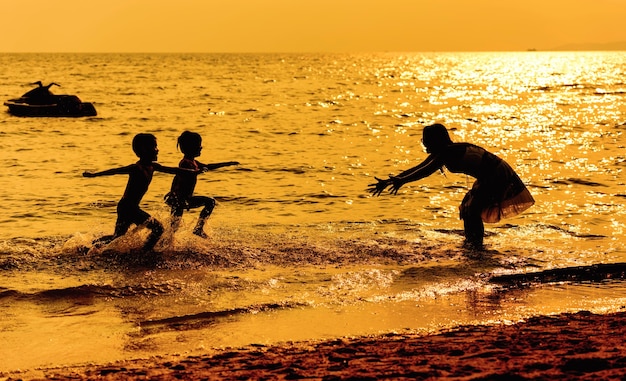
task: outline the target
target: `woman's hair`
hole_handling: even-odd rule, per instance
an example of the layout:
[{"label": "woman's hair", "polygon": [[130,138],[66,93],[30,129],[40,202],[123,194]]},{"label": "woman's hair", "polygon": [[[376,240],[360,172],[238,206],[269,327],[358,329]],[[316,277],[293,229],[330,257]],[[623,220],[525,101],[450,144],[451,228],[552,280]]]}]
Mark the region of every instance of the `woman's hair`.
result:
[{"label": "woman's hair", "polygon": [[445,126],[441,124],[435,124],[427,126],[423,129],[423,137],[422,141],[424,145],[429,153],[435,153],[440,151],[445,148],[449,145],[453,143],[451,139]]},{"label": "woman's hair", "polygon": [[133,139],[132,144],[132,148],[136,155],[141,158],[146,149],[147,148],[151,148],[156,142],[156,138],[153,134],[145,133],[138,133]]},{"label": "woman's hair", "polygon": [[184,154],[193,153],[192,151],[196,151],[200,147],[202,143],[202,139],[200,134],[188,131],[184,131],[179,137],[177,141],[177,145]]}]

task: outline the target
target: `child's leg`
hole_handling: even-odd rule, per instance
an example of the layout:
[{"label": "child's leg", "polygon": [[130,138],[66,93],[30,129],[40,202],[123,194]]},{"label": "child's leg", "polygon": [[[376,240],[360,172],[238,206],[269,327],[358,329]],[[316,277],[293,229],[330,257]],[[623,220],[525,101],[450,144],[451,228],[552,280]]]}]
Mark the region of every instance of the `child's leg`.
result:
[{"label": "child's leg", "polygon": [[147,240],[144,245],[142,251],[145,252],[150,251],[156,244],[159,240],[164,231],[162,224],[157,220],[153,218],[146,212],[142,210],[137,206],[132,212],[133,216],[132,222],[138,225],[144,225],[151,230]]},{"label": "child's leg", "polygon": [[151,217],[147,220],[146,227],[151,230],[151,232],[146,242],[143,247],[143,252],[150,251],[154,247],[159,240],[164,231],[163,225],[157,220]]},{"label": "child's leg", "polygon": [[216,205],[216,201],[212,198],[203,196],[193,196],[189,201],[189,206],[193,208],[198,207],[204,206],[201,212],[196,226],[194,229],[193,233],[204,238],[207,236],[204,232],[204,226],[207,220],[211,214]]},{"label": "child's leg", "polygon": [[118,215],[115,226],[114,234],[101,237],[91,243],[97,247],[103,246],[108,244],[118,237],[123,236],[127,232],[131,225],[131,222],[127,220],[126,216],[118,210]]},{"label": "child's leg", "polygon": [[123,236],[129,229],[132,223],[122,218],[117,217],[119,218],[116,222],[115,230],[113,235],[113,239]]},{"label": "child's leg", "polygon": [[182,205],[176,204],[171,206],[171,227],[173,231],[176,231],[180,226],[180,225],[184,211],[184,206]]},{"label": "child's leg", "polygon": [[171,208],[171,222],[170,222],[172,230],[175,231],[179,228],[183,213],[186,205],[183,201],[179,200],[175,194],[170,192],[165,198],[166,202]]}]

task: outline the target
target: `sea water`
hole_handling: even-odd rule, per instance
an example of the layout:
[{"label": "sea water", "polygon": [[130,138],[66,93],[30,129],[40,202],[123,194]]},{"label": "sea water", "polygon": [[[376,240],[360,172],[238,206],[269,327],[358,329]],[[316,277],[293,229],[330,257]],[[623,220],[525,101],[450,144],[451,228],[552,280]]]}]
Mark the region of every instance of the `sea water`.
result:
[{"label": "sea water", "polygon": [[[493,276],[626,261],[626,195],[622,170],[626,165],[626,52],[517,53],[258,54],[0,54],[0,99],[20,97],[37,80],[60,83],[51,90],[58,94],[74,94],[94,104],[99,115],[86,118],[19,118],[0,112],[0,307],[0,371],[161,355],[209,352],[217,348],[377,334],[433,331],[457,325],[516,321],[530,316],[581,310],[604,312],[624,310],[626,285],[621,280],[537,282],[519,287],[503,287],[490,281]],[[242,164],[201,174],[195,193],[214,197],[219,203],[209,221],[206,241],[191,234],[199,210],[188,211],[178,232],[167,231],[156,249],[163,258],[153,266],[142,265],[132,253],[147,237],[144,229],[135,229],[105,250],[90,249],[92,239],[113,231],[117,203],[128,179],[124,176],[83,178],[81,174],[135,163],[130,143],[135,133],[146,132],[157,136],[161,164],[175,166],[182,157],[175,140],[186,129],[203,135],[202,162],[238,161]],[[421,141],[422,127],[437,122],[447,125],[454,140],[476,143],[506,160],[516,170],[537,201],[521,216],[486,226],[485,253],[465,252],[458,206],[474,179],[446,171],[403,187],[397,195],[370,196],[366,189],[375,179],[413,167],[426,157]],[[157,173],[141,206],[169,227],[169,210],[162,200],[171,185],[171,175]]]}]

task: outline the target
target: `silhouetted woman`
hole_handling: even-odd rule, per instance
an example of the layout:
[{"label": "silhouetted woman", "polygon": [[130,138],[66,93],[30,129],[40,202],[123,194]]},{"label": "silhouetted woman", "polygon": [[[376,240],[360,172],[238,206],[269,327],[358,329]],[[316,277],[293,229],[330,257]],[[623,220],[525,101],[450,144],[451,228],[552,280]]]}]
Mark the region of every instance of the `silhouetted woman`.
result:
[{"label": "silhouetted woman", "polygon": [[501,219],[515,216],[521,213],[533,205],[535,201],[530,193],[514,170],[503,160],[482,148],[470,143],[454,143],[451,139],[445,126],[437,123],[424,128],[422,141],[429,155],[422,163],[395,176],[391,176],[387,179],[375,179],[379,182],[370,185],[369,191],[375,195],[380,195],[389,185],[391,194],[396,194],[404,184],[419,180],[432,174],[438,170],[443,171],[443,166],[453,173],[463,173],[476,178],[475,182],[464,198],[459,208],[460,212],[460,217],[464,222],[465,238],[466,246],[475,249],[482,249],[483,245],[484,227],[483,222],[494,223]]}]

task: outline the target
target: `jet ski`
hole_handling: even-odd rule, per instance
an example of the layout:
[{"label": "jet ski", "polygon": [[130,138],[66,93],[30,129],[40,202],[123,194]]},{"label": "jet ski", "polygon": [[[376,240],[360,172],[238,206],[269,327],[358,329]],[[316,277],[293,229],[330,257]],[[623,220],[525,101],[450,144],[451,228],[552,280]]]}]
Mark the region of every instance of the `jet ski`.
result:
[{"label": "jet ski", "polygon": [[53,82],[45,86],[40,81],[32,83],[39,86],[24,94],[20,98],[10,99],[3,103],[9,108],[9,113],[16,116],[31,117],[72,117],[97,116],[96,110],[92,103],[88,102],[82,102],[76,95],[59,95],[53,94],[50,90],[51,86],[61,86]]}]

